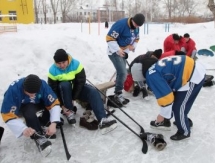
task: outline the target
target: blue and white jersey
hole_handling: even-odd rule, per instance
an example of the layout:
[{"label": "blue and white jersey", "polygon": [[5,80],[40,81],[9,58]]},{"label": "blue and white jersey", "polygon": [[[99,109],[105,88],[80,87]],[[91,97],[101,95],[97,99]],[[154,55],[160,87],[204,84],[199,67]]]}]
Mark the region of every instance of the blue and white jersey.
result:
[{"label": "blue and white jersey", "polygon": [[113,24],[106,37],[106,40],[108,44],[108,52],[110,55],[116,52],[120,49],[122,49],[126,52],[129,53],[128,46],[131,45],[135,47],[136,47],[136,44],[139,40],[139,28],[133,29],[131,27],[131,18],[124,18],[120,20],[119,20]]},{"label": "blue and white jersey", "polygon": [[156,63],[150,67],[146,73],[146,81],[148,85],[152,90],[156,98],[159,105],[163,107],[170,105],[174,102],[174,97],[173,92],[177,91],[182,87],[190,83],[188,82],[192,82],[196,84],[200,83],[204,78],[205,74],[205,69],[200,63],[196,62],[191,58],[186,56],[170,56],[172,57],[167,57],[160,60]]},{"label": "blue and white jersey", "polygon": [[24,89],[23,84],[25,78],[21,78],[21,79],[15,81],[11,83],[9,87],[5,93],[1,109],[1,113],[2,117],[3,120],[17,137],[21,136],[22,133],[27,126],[23,123],[23,121],[19,119],[20,115],[21,115],[20,108],[22,104],[29,104],[27,103],[37,104],[42,103],[50,113],[50,120],[51,122],[56,121],[60,121],[60,111],[61,109],[59,105],[59,101],[57,97],[50,87],[45,81],[41,79],[42,84],[38,93],[36,93],[34,97],[30,97],[24,93]]}]

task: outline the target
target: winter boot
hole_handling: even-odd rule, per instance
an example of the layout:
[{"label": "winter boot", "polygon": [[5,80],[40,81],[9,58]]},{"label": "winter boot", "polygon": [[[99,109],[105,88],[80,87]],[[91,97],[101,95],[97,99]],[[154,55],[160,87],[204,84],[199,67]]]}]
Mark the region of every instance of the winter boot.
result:
[{"label": "winter boot", "polygon": [[117,121],[115,120],[110,120],[107,118],[102,118],[102,119],[99,124],[99,128],[101,132],[101,134],[105,134],[113,130],[117,127]]},{"label": "winter boot", "polygon": [[98,124],[99,124],[97,120],[95,118],[94,120],[94,115],[92,114],[90,110],[86,110],[83,114],[83,115],[84,116],[80,117],[80,121],[79,125],[82,127],[87,128],[89,130],[97,130],[98,128]]},{"label": "winter boot", "polygon": [[38,148],[39,152],[41,152],[41,153],[44,157],[48,156],[51,152],[52,148],[51,150],[51,142],[49,141],[48,140],[45,136],[45,135],[38,132],[39,133],[35,133],[33,137],[34,137],[35,142]]},{"label": "winter boot", "polygon": [[1,140],[4,132],[4,128],[0,126],[0,142],[1,144]]},{"label": "winter boot", "polygon": [[149,100],[148,93],[145,87],[143,87],[141,88],[142,96],[143,98],[147,100]]},{"label": "winter boot", "polygon": [[150,124],[151,128],[153,128],[163,130],[171,130],[170,126],[171,128],[171,123],[169,119],[164,119],[164,121],[158,123],[158,121],[157,123],[155,119],[155,121],[151,121]]}]

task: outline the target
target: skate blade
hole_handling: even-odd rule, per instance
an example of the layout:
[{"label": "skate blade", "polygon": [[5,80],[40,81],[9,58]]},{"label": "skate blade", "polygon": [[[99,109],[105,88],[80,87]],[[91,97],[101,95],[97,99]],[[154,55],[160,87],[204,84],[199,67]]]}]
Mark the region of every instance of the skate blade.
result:
[{"label": "skate blade", "polygon": [[106,134],[110,132],[116,128],[117,128],[117,123],[114,124],[107,128],[100,129],[102,135]]},{"label": "skate blade", "polygon": [[46,147],[43,151],[40,151],[40,152],[43,157],[47,157],[51,152],[52,150],[51,146]]},{"label": "skate blade", "polygon": [[171,127],[167,127],[159,126],[161,127],[149,126],[153,129],[154,129],[166,131],[171,131]]}]

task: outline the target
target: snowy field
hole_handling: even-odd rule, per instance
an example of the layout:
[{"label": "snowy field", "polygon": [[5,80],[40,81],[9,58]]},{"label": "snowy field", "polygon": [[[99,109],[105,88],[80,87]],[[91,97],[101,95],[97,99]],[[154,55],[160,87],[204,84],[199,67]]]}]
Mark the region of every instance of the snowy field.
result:
[{"label": "snowy field", "polygon": [[[215,140],[214,136],[215,130],[215,86],[202,89],[191,110],[189,116],[192,120],[194,124],[190,139],[177,142],[169,140],[169,137],[176,133],[176,127],[172,125],[171,131],[158,131],[150,128],[149,122],[155,119],[159,112],[159,108],[154,97],[147,101],[143,100],[141,95],[134,97],[125,91],[125,95],[131,102],[122,109],[136,120],[146,131],[163,134],[167,143],[167,147],[162,151],[157,151],[150,143],[147,155],[141,152],[142,145],[142,141],[121,124],[113,131],[105,135],[101,135],[99,131],[90,131],[79,127],[78,122],[84,110],[77,104],[78,109],[77,116],[77,124],[75,128],[65,123],[64,130],[69,151],[72,157],[68,162],[79,163],[173,163],[215,163]],[[87,77],[90,81],[96,84],[108,81],[115,71],[113,66],[106,53],[106,45],[105,37],[108,30],[104,28],[103,22],[98,30],[98,24],[68,24],[46,25],[18,25],[18,33],[6,33],[0,34],[0,86],[0,105],[1,105],[4,93],[12,81],[32,73],[38,75],[43,79],[47,80],[48,69],[53,62],[53,56],[55,51],[59,48],[63,48],[84,65]],[[214,22],[209,23],[193,24],[188,25],[180,24],[170,24],[170,32],[165,32],[164,24],[157,24],[149,25],[149,33],[144,36],[144,27],[140,28],[140,41],[135,52],[129,54],[128,62],[130,63],[136,56],[162,47],[164,39],[171,33],[178,33],[180,36],[187,32],[196,42],[197,49],[208,48],[215,43],[215,35]],[[0,126],[4,126],[5,130],[0,147],[0,163],[7,163],[13,162],[20,163],[60,163],[67,162],[59,129],[57,132],[57,139],[52,146],[52,153],[46,158],[42,158],[33,141],[27,138],[16,139],[15,137],[0,118]],[[207,74],[215,75],[215,57],[198,56],[198,61],[204,64],[207,70]],[[140,132],[140,128],[123,113],[119,110],[116,110],[115,115],[117,116],[130,127],[138,133]],[[109,89],[107,94],[113,94],[113,89]]]}]

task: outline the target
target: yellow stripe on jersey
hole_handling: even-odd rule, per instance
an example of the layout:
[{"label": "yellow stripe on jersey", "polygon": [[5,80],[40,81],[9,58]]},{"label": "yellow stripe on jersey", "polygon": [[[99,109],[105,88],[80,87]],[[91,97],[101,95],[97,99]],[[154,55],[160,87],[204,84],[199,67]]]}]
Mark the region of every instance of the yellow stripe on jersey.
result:
[{"label": "yellow stripe on jersey", "polygon": [[161,106],[166,106],[171,104],[172,102],[173,104],[174,98],[173,92],[169,93],[169,94],[158,99],[157,100],[158,104]]},{"label": "yellow stripe on jersey", "polygon": [[6,122],[12,119],[20,118],[13,113],[11,112],[8,113],[4,114],[6,113],[2,113],[2,117],[4,122]]},{"label": "yellow stripe on jersey", "polygon": [[107,42],[111,41],[115,41],[117,40],[112,37],[108,35],[107,34],[106,39]]},{"label": "yellow stripe on jersey", "polygon": [[182,81],[182,85],[183,87],[186,83],[187,85],[188,80],[190,79],[193,72],[194,67],[194,63],[195,64],[193,59],[189,57],[186,57],[184,68],[183,72]]},{"label": "yellow stripe on jersey", "polygon": [[56,105],[60,105],[60,103],[58,99],[56,99],[52,104],[51,106],[47,107],[45,107],[49,110]]}]

